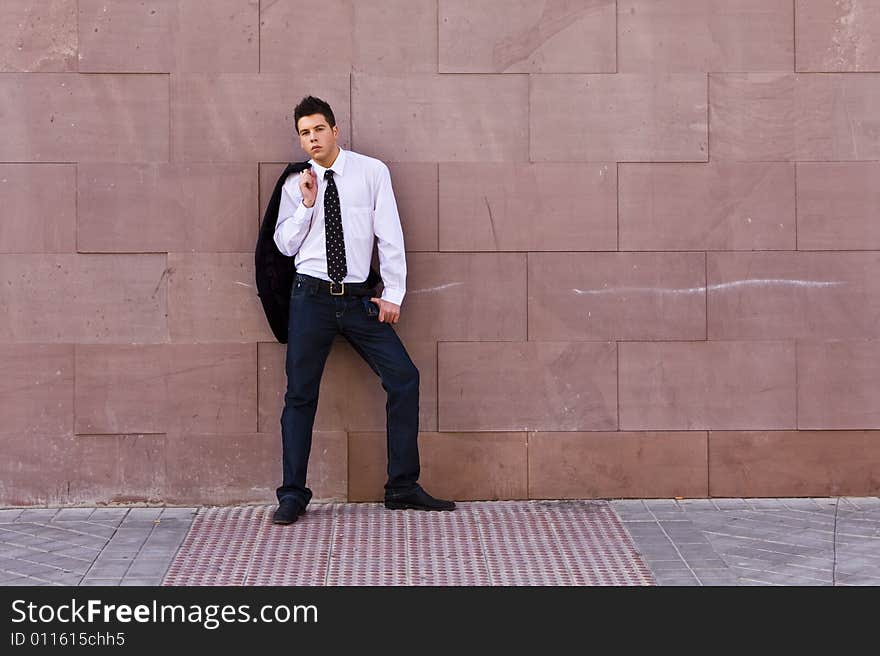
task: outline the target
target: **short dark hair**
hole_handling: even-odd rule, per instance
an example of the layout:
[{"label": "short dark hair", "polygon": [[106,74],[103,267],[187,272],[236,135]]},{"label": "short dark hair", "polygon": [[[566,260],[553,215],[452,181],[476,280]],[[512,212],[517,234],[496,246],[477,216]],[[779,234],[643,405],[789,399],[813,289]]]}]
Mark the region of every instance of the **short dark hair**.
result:
[{"label": "short dark hair", "polygon": [[304,116],[315,114],[322,114],[325,118],[332,129],[336,124],[334,114],[329,104],[325,101],[319,98],[310,95],[303,98],[296,106],[294,110],[295,129],[298,133],[298,121]]}]

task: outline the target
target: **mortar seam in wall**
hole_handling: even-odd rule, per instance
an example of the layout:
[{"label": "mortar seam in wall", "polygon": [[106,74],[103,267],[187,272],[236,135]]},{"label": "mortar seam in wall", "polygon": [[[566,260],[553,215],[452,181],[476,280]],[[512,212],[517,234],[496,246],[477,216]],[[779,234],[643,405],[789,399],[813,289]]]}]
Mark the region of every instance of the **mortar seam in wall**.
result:
[{"label": "mortar seam in wall", "polygon": [[76,365],[77,345],[75,341],[73,344],[72,373],[71,398],[72,416],[73,421],[72,432],[74,439],[77,435],[76,414]]},{"label": "mortar seam in wall", "polygon": [[435,341],[434,345],[435,365],[434,384],[435,382],[435,421],[434,428],[438,433],[440,432],[439,413],[440,406],[439,405],[439,341]]},{"label": "mortar seam in wall", "polygon": [[794,365],[795,383],[794,387],[795,397],[795,416],[794,427],[795,431],[800,430],[799,419],[799,391],[798,358],[798,341],[795,337],[794,342]]},{"label": "mortar seam in wall", "polygon": [[619,200],[620,196],[620,187],[619,183],[620,179],[620,164],[619,160],[616,164],[616,224],[617,222],[616,231],[616,251],[620,253],[620,209],[619,211],[620,204]]},{"label": "mortar seam in wall", "polygon": [[711,467],[710,465],[711,461],[710,452],[711,442],[709,437],[710,433],[710,430],[706,430],[706,442],[707,464],[707,487],[706,492],[707,498],[712,498],[711,487]]},{"label": "mortar seam in wall", "polygon": [[798,200],[798,164],[796,161],[792,163],[794,170],[794,208],[795,220],[794,224],[795,236],[795,240],[794,251],[800,251],[799,244],[798,226],[799,220],[797,200]]},{"label": "mortar seam in wall", "polygon": [[711,123],[710,81],[711,77],[711,73],[707,71],[706,76],[706,119],[707,117],[706,125],[707,129],[706,134],[706,162],[707,164],[711,163],[711,149],[710,145]]},{"label": "mortar seam in wall", "polygon": [[79,233],[78,229],[79,221],[79,210],[78,205],[79,187],[78,172],[79,162],[74,162],[74,206],[75,228],[75,252],[79,254],[79,248],[78,237]]},{"label": "mortar seam in wall", "polygon": [[169,163],[174,161],[173,144],[173,100],[172,96],[173,92],[173,87],[170,71],[167,76],[168,90],[168,140],[168,159]]},{"label": "mortar seam in wall", "polygon": [[528,153],[527,159],[530,164],[533,163],[531,149],[531,109],[532,87],[532,81],[533,77],[531,73],[527,73],[527,110],[526,125],[527,131],[526,138],[526,142]]}]

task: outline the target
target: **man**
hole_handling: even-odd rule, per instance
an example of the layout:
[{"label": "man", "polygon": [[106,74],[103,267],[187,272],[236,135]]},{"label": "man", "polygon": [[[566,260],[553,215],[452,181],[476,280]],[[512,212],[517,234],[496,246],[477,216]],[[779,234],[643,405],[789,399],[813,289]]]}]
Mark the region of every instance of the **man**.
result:
[{"label": "man", "polygon": [[[454,510],[454,502],[433,498],[417,483],[420,471],[418,448],[419,373],[391,325],[398,323],[405,290],[406,264],[402,231],[387,166],[379,160],[340,148],[337,143],[339,131],[331,108],[325,101],[308,95],[295,107],[294,118],[302,149],[310,155],[311,168],[288,177],[282,189],[274,240],[281,253],[295,257],[296,274],[291,293],[286,364],[287,388],[281,421],[283,448],[283,483],[277,490],[279,505],[272,518],[275,524],[295,523],[313,496],[305,482],[321,375],[335,335],[342,334],[378,375],[387,394],[386,415],[388,474],[384,496],[386,509]],[[375,238],[378,242],[379,264],[384,287],[380,298],[367,283]]]}]

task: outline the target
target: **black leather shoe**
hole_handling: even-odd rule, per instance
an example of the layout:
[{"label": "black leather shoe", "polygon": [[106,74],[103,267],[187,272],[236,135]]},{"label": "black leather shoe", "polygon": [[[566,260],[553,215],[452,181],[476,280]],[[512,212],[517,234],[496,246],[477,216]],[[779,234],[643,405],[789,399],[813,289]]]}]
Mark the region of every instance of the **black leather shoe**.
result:
[{"label": "black leather shoe", "polygon": [[451,511],[455,509],[455,503],[451,501],[439,499],[433,497],[420,487],[418,487],[412,492],[406,495],[399,497],[385,499],[385,508],[395,510],[410,509],[428,511]]},{"label": "black leather shoe", "polygon": [[293,498],[283,498],[278,507],[274,513],[272,520],[274,524],[287,525],[296,522],[300,515],[305,514],[305,508]]}]

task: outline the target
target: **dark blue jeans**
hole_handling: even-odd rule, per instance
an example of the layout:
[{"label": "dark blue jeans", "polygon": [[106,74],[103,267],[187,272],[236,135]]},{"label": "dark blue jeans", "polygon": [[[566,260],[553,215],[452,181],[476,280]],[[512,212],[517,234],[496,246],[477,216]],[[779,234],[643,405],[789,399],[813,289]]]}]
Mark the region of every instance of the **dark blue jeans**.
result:
[{"label": "dark blue jeans", "polygon": [[387,471],[388,477],[385,487],[386,498],[407,494],[417,487],[420,468],[417,442],[419,414],[419,373],[391,324],[378,321],[378,307],[366,297],[332,296],[307,282],[296,279],[292,287],[286,362],[287,387],[281,421],[283,456],[283,483],[276,491],[278,499],[293,497],[304,506],[311,500],[312,492],[306,485],[307,468],[322,373],[335,336],[341,333],[379,377],[386,392]]}]

